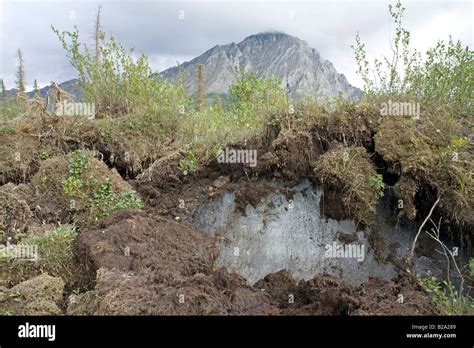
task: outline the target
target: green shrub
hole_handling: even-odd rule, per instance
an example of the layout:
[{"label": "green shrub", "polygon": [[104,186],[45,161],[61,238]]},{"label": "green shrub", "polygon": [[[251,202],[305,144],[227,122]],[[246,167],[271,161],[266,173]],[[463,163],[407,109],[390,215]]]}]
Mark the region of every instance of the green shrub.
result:
[{"label": "green shrub", "polygon": [[379,196],[383,196],[383,191],[385,187],[385,185],[383,181],[383,177],[381,174],[378,174],[370,176],[369,181],[370,186],[377,192]]},{"label": "green shrub", "polygon": [[73,152],[72,152],[68,160],[69,166],[69,173],[73,176],[77,176],[81,174],[82,173],[90,158],[95,156],[95,153],[92,151],[81,150],[77,150]]},{"label": "green shrub", "polygon": [[418,280],[420,284],[433,299],[435,301],[441,304],[445,314],[449,315],[453,315],[474,314],[474,301],[468,296],[459,293],[450,280],[438,281],[437,277],[422,277],[418,276]]},{"label": "green shrub", "polygon": [[16,127],[12,122],[15,118],[17,118],[22,115],[27,114],[28,110],[27,106],[23,104],[18,102],[16,98],[12,98],[11,100],[4,101],[0,101],[0,134],[4,135],[13,133]]},{"label": "green shrub", "polygon": [[[245,74],[241,73],[238,78],[229,88],[229,98],[224,102],[219,95],[214,106],[207,107],[200,111],[193,111],[183,116],[180,122],[179,138],[182,143],[189,145],[199,153],[204,152],[209,153],[214,147],[231,142],[238,141],[258,134],[262,129],[270,114],[282,109],[286,109],[287,100],[286,91],[281,87],[281,83],[275,78],[260,78],[254,73]],[[203,147],[202,151],[198,151]]]},{"label": "green shrub", "polygon": [[281,86],[281,82],[275,77],[267,78],[260,78],[254,73],[241,73],[237,80],[230,86],[229,91],[232,103],[231,106],[233,116],[242,121],[243,126],[250,120],[254,118],[261,119],[265,113],[278,108],[285,104],[286,100],[286,90]]},{"label": "green shrub", "polygon": [[143,206],[141,201],[138,199],[133,191],[117,193],[112,190],[112,185],[108,180],[102,184],[89,200],[89,205],[93,213],[97,217],[105,217],[120,209],[133,208],[140,208]]},{"label": "green shrub", "polygon": [[147,56],[143,54],[135,58],[134,49],[127,50],[111,36],[107,38],[103,32],[99,33],[100,49],[100,60],[95,56],[86,45],[79,41],[79,33],[76,28],[71,32],[61,32],[53,27],[66,52],[71,64],[78,72],[81,85],[83,89],[85,101],[96,103],[96,118],[104,117],[108,118],[131,114],[140,114],[146,122],[158,124],[167,129],[171,129],[176,126],[180,108],[189,104],[188,96],[184,87],[172,84],[159,77],[158,73],[152,70],[149,65]]},{"label": "green shrub", "polygon": [[88,206],[92,214],[96,218],[105,217],[120,209],[131,208],[138,208],[142,207],[142,203],[136,195],[134,191],[115,192],[112,183],[107,176],[104,183],[99,182],[88,174],[82,175],[88,165],[90,158],[93,158],[95,154],[93,151],[77,150],[70,154],[68,160],[70,177],[63,181],[64,191],[66,194],[84,199],[88,199]]},{"label": "green shrub", "polygon": [[186,159],[181,160],[179,163],[179,169],[185,176],[194,168],[198,165],[198,160],[196,156],[193,152],[189,152],[189,153]]},{"label": "green shrub", "polygon": [[45,160],[36,174],[32,179],[32,185],[42,194],[47,193],[61,209],[65,216],[63,221],[69,221],[73,219],[78,228],[88,227],[96,223],[100,217],[107,216],[117,210],[132,207],[137,208],[143,205],[132,188],[115,170],[110,170],[105,163],[94,157],[94,151],[76,150],[66,156],[58,156]]},{"label": "green shrub", "polygon": [[[395,24],[395,34],[391,42],[392,57],[383,56],[379,59],[374,59],[372,68],[366,54],[365,46],[357,33],[356,42],[353,48],[358,67],[358,74],[362,77],[364,84],[364,90],[366,97],[403,96],[423,102],[423,106],[434,105],[448,107],[455,111],[458,116],[468,117],[471,113],[474,85],[474,52],[467,47],[463,47],[459,40],[455,42],[451,37],[448,42],[441,40],[426,52],[424,60],[419,51],[410,47],[410,32],[401,25],[405,9],[399,0],[394,6],[389,5],[389,12]],[[372,79],[372,71],[376,71]]]}]

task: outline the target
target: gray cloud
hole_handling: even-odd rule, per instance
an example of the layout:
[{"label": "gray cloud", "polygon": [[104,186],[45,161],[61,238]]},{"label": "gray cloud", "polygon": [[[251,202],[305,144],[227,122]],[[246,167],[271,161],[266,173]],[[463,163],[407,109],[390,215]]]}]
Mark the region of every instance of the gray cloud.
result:
[{"label": "gray cloud", "polygon": [[[50,26],[63,30],[71,30],[76,25],[84,39],[89,43],[97,6],[101,2],[103,9],[103,26],[106,32],[113,35],[126,46],[132,46],[148,55],[154,68],[160,70],[198,55],[217,44],[238,42],[249,35],[268,30],[279,30],[307,41],[310,46],[316,48],[324,58],[332,61],[339,72],[344,73],[352,84],[362,85],[355,73],[356,67],[351,48],[356,32],[360,32],[370,55],[387,52],[391,21],[387,9],[388,1],[326,1],[284,2],[262,1],[258,2],[196,1],[175,2],[163,1],[66,1],[22,1],[4,0],[0,8],[0,77],[4,78],[8,88],[13,86],[15,78],[15,55],[18,48],[22,48],[25,58],[26,76],[29,87],[36,78],[40,84],[46,84],[53,80],[62,81],[76,76],[74,70],[69,64],[62,48]],[[472,48],[472,3],[468,1],[410,1],[404,3],[407,9],[405,23],[412,33],[412,39],[418,49],[424,51],[439,39],[446,39],[450,34]]]}]

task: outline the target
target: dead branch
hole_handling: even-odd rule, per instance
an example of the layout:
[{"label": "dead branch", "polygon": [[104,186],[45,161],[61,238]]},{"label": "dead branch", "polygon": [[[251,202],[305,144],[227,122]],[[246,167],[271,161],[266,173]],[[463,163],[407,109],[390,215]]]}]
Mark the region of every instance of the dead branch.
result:
[{"label": "dead branch", "polygon": [[409,256],[407,260],[408,265],[411,266],[412,263],[411,262],[413,257],[416,244],[420,234],[421,234],[422,230],[426,223],[430,218],[435,208],[439,202],[440,200],[440,198],[439,195],[437,199],[430,210],[429,214],[427,216],[419,228],[414,240],[412,244],[411,250]]}]

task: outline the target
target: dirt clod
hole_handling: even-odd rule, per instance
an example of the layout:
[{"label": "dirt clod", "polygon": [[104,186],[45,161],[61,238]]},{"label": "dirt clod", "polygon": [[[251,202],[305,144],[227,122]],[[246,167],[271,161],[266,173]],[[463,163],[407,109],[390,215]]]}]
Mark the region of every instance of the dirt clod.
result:
[{"label": "dirt clod", "polygon": [[9,289],[4,288],[0,288],[0,315],[57,315],[62,313],[58,305],[62,298],[64,283],[61,278],[52,277],[46,274],[42,274],[21,283]]},{"label": "dirt clod", "polygon": [[154,217],[144,212],[137,210],[125,210],[104,219],[97,228],[82,232],[77,239],[77,247],[79,256],[90,265],[93,271],[102,267],[124,271],[138,271],[149,268],[153,270],[162,283],[172,282],[185,276],[189,276],[199,273],[208,274],[211,270],[217,251],[212,238],[201,232],[174,221],[159,217]]}]

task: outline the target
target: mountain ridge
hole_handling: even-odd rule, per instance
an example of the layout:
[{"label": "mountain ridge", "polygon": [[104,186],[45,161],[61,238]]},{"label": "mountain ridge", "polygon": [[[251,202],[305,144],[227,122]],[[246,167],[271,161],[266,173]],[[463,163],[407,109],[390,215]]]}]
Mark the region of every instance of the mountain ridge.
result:
[{"label": "mountain ridge", "polygon": [[[344,74],[338,73],[331,62],[322,58],[317,50],[309,46],[306,41],[282,32],[274,31],[267,31],[248,36],[238,43],[233,42],[223,45],[216,45],[192,59],[177,66],[166,69],[159,73],[160,76],[170,81],[176,82],[181,70],[185,73],[186,88],[192,94],[196,89],[197,66],[200,64],[204,65],[205,87],[206,93],[227,94],[229,86],[236,80],[239,71],[254,72],[260,77],[276,76],[289,91],[289,95],[294,98],[301,98],[307,96],[318,98],[334,97],[340,94],[347,98],[357,101],[361,99],[363,93],[360,89],[349,84]],[[80,99],[82,92],[77,79],[72,79],[59,84],[65,91]],[[51,87],[47,86],[40,89],[40,94],[43,98]],[[15,94],[16,89],[7,90],[10,95]],[[32,98],[35,91],[31,91],[26,94]]]},{"label": "mountain ridge", "polygon": [[232,42],[225,45],[216,45],[193,59],[178,66],[169,68],[159,74],[170,81],[177,81],[180,71],[184,71],[187,90],[191,92],[196,90],[197,65],[204,64],[205,88],[207,93],[226,93],[229,87],[236,78],[238,71],[255,72],[259,77],[272,76],[279,78],[283,85],[289,87],[289,95],[294,98],[300,98],[305,96],[320,97],[333,97],[341,94],[349,99],[359,100],[362,95],[362,91],[356,87],[350,85],[345,76],[338,73],[331,62],[322,58],[316,49],[309,47],[307,42],[296,37],[280,32],[265,32],[248,36],[238,43]]}]

